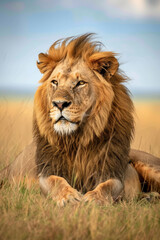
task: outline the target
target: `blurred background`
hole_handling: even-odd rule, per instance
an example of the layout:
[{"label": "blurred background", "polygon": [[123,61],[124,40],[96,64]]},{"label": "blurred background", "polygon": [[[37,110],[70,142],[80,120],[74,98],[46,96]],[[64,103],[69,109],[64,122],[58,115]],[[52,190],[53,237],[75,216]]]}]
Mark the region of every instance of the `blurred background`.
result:
[{"label": "blurred background", "polygon": [[54,41],[60,38],[82,34],[88,32],[92,32],[97,34],[97,39],[103,42],[106,50],[113,51],[119,54],[119,60],[121,64],[121,69],[124,70],[131,80],[128,84],[128,86],[133,95],[141,96],[144,95],[149,95],[157,98],[160,94],[160,4],[160,0],[72,0],[5,0],[0,0],[0,65],[1,69],[0,88],[1,95],[9,94],[28,93],[34,93],[41,75],[36,67],[36,63],[37,57],[40,52],[46,52]]},{"label": "blurred background", "polygon": [[57,0],[0,0],[0,67],[1,71],[0,84],[0,159],[2,163],[11,162],[15,157],[32,138],[32,119],[33,99],[34,93],[42,76],[36,66],[37,57],[40,52],[46,52],[54,41],[65,37],[79,35],[88,32],[97,33],[96,38],[104,44],[104,50],[113,51],[119,53],[118,58],[122,69],[131,80],[126,84],[132,94],[136,110],[135,118],[136,124],[135,136],[132,147],[150,152],[156,155],[160,155],[160,58],[160,0]]}]

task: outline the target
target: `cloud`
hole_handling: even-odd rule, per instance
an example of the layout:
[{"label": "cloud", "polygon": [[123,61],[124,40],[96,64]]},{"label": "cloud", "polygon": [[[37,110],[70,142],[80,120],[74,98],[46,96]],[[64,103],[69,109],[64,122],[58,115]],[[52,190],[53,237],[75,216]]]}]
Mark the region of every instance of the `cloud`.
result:
[{"label": "cloud", "polygon": [[109,10],[113,10],[109,13],[112,14],[114,15],[112,16],[117,16],[126,18],[130,18],[147,19],[147,18],[160,19],[160,1],[158,0],[105,0],[102,2],[106,4],[103,5],[107,8],[107,4],[111,9]]},{"label": "cloud", "polygon": [[19,1],[14,1],[8,0],[4,3],[0,2],[0,5],[11,11],[23,11],[24,9],[27,11],[36,11],[34,10],[49,11],[55,9],[56,7],[64,9],[69,9],[70,11],[74,11],[74,9],[78,10],[79,9],[83,10],[83,8],[87,9],[89,13],[93,11],[92,10],[101,12],[101,14],[110,18],[131,19],[156,19],[160,20],[160,0],[80,0],[82,1],[76,0],[33,0],[29,2],[29,1],[25,0]]},{"label": "cloud", "polygon": [[37,0],[37,4],[38,4],[42,5],[40,6],[46,8],[56,7],[58,6],[66,9],[83,8],[87,7],[89,11],[93,9],[96,10],[101,11],[106,15],[109,17],[117,18],[144,19],[150,18],[155,19],[160,19],[160,0],[80,0],[82,1],[71,0],[65,1],[67,0],[58,0],[60,1],[52,0]]}]

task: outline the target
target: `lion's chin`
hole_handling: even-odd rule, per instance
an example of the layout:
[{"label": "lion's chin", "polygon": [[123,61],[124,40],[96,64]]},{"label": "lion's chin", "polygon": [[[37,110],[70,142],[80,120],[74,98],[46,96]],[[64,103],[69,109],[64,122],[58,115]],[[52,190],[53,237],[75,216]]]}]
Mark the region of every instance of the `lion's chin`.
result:
[{"label": "lion's chin", "polygon": [[57,133],[61,135],[68,135],[72,133],[76,130],[77,130],[78,126],[78,125],[77,123],[73,123],[63,120],[62,120],[58,121],[58,122],[54,124],[54,129],[56,132]]}]

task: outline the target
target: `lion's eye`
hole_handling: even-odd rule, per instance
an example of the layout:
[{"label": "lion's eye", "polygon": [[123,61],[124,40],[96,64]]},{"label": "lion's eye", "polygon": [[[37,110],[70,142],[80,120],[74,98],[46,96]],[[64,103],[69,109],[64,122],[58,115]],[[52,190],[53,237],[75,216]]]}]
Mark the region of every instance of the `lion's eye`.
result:
[{"label": "lion's eye", "polygon": [[57,86],[58,85],[58,81],[56,80],[52,80],[51,82],[52,84]]},{"label": "lion's eye", "polygon": [[82,80],[81,80],[75,85],[77,86],[81,86],[86,84],[86,82]]}]

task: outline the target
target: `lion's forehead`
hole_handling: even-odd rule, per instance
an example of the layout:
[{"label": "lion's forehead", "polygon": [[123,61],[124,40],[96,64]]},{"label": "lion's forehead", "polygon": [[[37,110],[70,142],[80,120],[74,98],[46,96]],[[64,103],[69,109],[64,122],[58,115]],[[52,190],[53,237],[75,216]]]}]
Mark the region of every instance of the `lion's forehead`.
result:
[{"label": "lion's forehead", "polygon": [[70,64],[65,62],[58,64],[56,68],[54,70],[51,75],[51,78],[62,79],[62,81],[65,81],[69,79],[73,81],[72,82],[76,81],[78,79],[82,79],[86,78],[89,74],[89,69],[85,63],[81,61],[82,62],[78,63],[70,65]]}]

